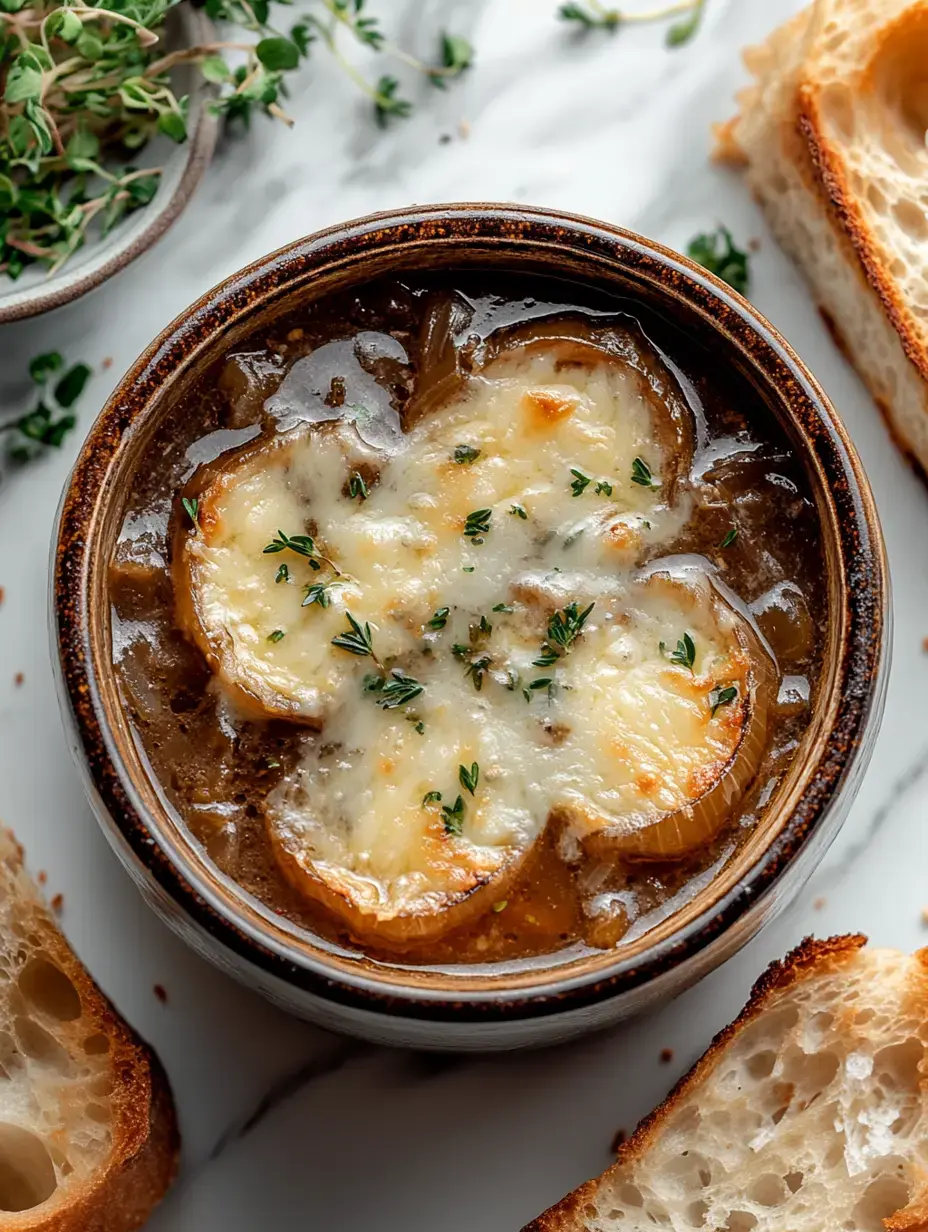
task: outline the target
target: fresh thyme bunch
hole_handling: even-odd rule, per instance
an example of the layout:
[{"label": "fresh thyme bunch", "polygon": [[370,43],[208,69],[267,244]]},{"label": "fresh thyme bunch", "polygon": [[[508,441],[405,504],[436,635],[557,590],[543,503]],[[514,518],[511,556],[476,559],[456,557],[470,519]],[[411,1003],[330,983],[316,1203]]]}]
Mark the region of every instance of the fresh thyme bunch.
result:
[{"label": "fresh thyme bunch", "polygon": [[[159,133],[178,143],[187,139],[188,97],[174,95],[169,72],[177,63],[196,62],[214,89],[212,112],[247,123],[255,109],[292,124],[279,103],[286,93],[284,78],[310,56],[314,43],[322,44],[373,103],[379,121],[409,115],[412,105],[399,94],[399,80],[387,74],[371,84],[342,53],[338,39],[350,36],[370,49],[392,55],[440,85],[469,66],[473,52],[464,38],[442,35],[440,64],[429,66],[390,44],[362,0],[312,0],[316,10],[300,17],[285,31],[272,22],[270,0],[204,0],[207,16],[250,37],[165,52],[162,37],[168,12],[181,0],[68,0],[63,6],[38,0],[0,0],[0,274],[16,279],[29,262],[40,262],[54,272],[84,243],[95,225],[105,234],[128,213],[149,204],[157,191],[161,169],[135,167],[137,152]],[[276,12],[291,0],[280,0]]]}]

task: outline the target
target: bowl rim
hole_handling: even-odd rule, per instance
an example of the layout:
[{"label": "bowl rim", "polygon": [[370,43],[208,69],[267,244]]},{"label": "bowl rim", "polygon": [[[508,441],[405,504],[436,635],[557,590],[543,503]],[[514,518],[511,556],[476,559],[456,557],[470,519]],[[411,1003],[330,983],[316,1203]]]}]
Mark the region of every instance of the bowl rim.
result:
[{"label": "bowl rim", "polygon": [[[818,383],[782,336],[755,308],[723,282],[682,255],[622,228],[566,212],[502,204],[462,203],[383,212],[335,226],[296,241],[244,268],[208,291],[159,335],[124,376],[90,430],[62,499],[53,563],[52,600],[58,646],[57,667],[76,736],[71,748],[113,830],[167,896],[223,947],[292,985],[352,1008],[431,1020],[495,1020],[539,1016],[595,1003],[646,983],[693,958],[730,929],[774,886],[816,835],[830,841],[827,822],[844,792],[853,790],[870,750],[888,669],[889,594],[885,550],[869,484],[845,428]],[[844,633],[820,753],[804,771],[787,819],[742,878],[691,921],[635,957],[621,955],[571,977],[556,965],[541,968],[537,982],[516,984],[502,976],[477,988],[414,987],[397,981],[398,964],[389,966],[392,979],[378,978],[369,965],[334,964],[321,949],[311,956],[253,923],[241,905],[233,911],[180,853],[159,843],[118,754],[100,697],[90,637],[89,584],[94,527],[123,444],[173,376],[194,369],[213,341],[259,308],[299,288],[339,262],[359,263],[372,254],[397,253],[396,270],[415,245],[508,243],[514,260],[553,246],[595,268],[595,263],[661,282],[661,289],[702,313],[782,393],[791,417],[815,433],[807,461],[824,476],[828,500],[834,503]]]},{"label": "bowl rim", "polygon": [[[190,201],[212,158],[220,128],[220,120],[207,105],[211,92],[204,80],[191,94],[187,141],[182,148],[185,154],[183,171],[168,196],[157,193],[146,210],[147,222],[139,229],[130,231],[121,239],[118,234],[111,245],[100,244],[100,257],[69,271],[66,264],[59,273],[29,289],[16,287],[0,300],[0,325],[31,318],[64,306],[96,288],[148,251],[178,218]],[[215,27],[203,11],[184,4],[178,11],[179,20],[183,23],[191,46],[209,44],[215,37]]]}]

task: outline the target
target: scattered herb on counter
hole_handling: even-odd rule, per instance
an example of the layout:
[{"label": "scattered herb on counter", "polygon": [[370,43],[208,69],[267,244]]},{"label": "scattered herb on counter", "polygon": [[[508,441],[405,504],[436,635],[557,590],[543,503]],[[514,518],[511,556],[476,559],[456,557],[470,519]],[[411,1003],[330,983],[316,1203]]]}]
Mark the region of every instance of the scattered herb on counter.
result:
[{"label": "scattered herb on counter", "polygon": [[483,536],[489,533],[492,511],[489,507],[473,511],[467,515],[463,534],[478,545],[484,542]]},{"label": "scattered herb on counter", "polygon": [[481,454],[481,450],[470,445],[462,444],[455,447],[453,455],[454,461],[459,464],[473,464]]},{"label": "scattered herb on counter", "polygon": [[687,256],[717,276],[742,295],[748,295],[750,283],[749,254],[735,245],[731,232],[722,224],[715,232],[699,234],[687,246]]},{"label": "scattered herb on counter", "polygon": [[509,512],[510,516],[515,516],[522,520],[527,520],[527,512],[521,504],[513,504],[510,508]]},{"label": "scattered herb on counter", "polygon": [[469,770],[465,765],[459,765],[459,780],[462,787],[474,796],[478,783],[480,770],[478,762],[473,762]]},{"label": "scattered herb on counter", "polygon": [[718,549],[726,549],[731,546],[737,541],[739,533],[739,529],[733,527],[728,530],[718,545]]},{"label": "scattered herb on counter", "polygon": [[464,804],[463,797],[459,794],[452,806],[442,804],[441,809],[446,833],[455,836],[461,836],[463,832]]},{"label": "scattered herb on counter", "polygon": [[197,533],[200,533],[201,529],[199,521],[199,500],[195,498],[182,497],[181,503],[191,522]]},{"label": "scattered herb on counter", "polygon": [[384,683],[380,692],[380,699],[378,703],[384,709],[396,709],[407,704],[423,693],[424,687],[419,681],[398,669],[393,669],[391,673],[392,679]]},{"label": "scattered herb on counter", "polygon": [[[0,426],[0,432],[13,432],[7,451],[14,461],[22,463],[30,461],[41,453],[43,446],[59,448],[68,434],[76,426],[77,418],[73,408],[81,396],[91,375],[91,368],[86,363],[78,363],[66,369],[63,357],[59,352],[48,352],[35,357],[29,362],[29,375],[39,390],[39,400],[34,408],[18,418]],[[2,208],[0,208],[0,237],[3,233]],[[0,174],[0,207],[2,207],[2,174]],[[4,14],[0,0],[0,18]]]},{"label": "scattered herb on counter", "polygon": [[439,631],[445,628],[450,611],[449,607],[443,607],[436,610],[427,623],[427,627],[431,630],[435,631]]},{"label": "scattered herb on counter", "polygon": [[[682,638],[677,641],[676,648],[669,654],[670,663],[684,667],[693,672],[696,654],[695,642],[689,632],[685,632]],[[660,643],[662,654],[666,649],[664,643]]]},{"label": "scattered herb on counter", "polygon": [[591,478],[585,475],[577,469],[571,468],[570,473],[575,477],[571,484],[572,495],[576,498],[581,496],[592,481]]},{"label": "scattered herb on counter", "polygon": [[275,644],[280,642],[285,636],[285,631],[278,629],[268,635],[267,641]]},{"label": "scattered herb on counter", "polygon": [[350,626],[350,631],[337,635],[332,639],[331,644],[358,656],[369,656],[380,667],[379,661],[373,650],[372,637],[369,622],[362,627],[352,614],[346,610],[346,617]]},{"label": "scattered herb on counter", "polygon": [[[292,125],[280,104],[287,92],[286,75],[303,67],[317,45],[326,47],[350,80],[370,98],[379,121],[412,111],[395,77],[383,75],[375,85],[344,56],[338,38],[345,32],[370,50],[399,60],[439,87],[469,68],[474,54],[466,39],[442,32],[439,64],[426,64],[389,42],[361,0],[312,0],[315,8],[283,33],[272,21],[270,0],[204,0],[206,15],[231,30],[214,43],[168,50],[163,45],[165,21],[179,0],[111,0],[107,5],[76,2],[60,6],[40,0],[2,0],[0,7],[0,79],[3,83],[3,123],[0,127],[0,272],[17,279],[28,264],[39,262],[54,272],[85,242],[94,229],[105,235],[129,213],[147,206],[157,194],[163,167],[136,167],[139,153],[156,135],[180,144],[187,140],[189,97],[175,94],[170,71],[178,64],[195,62],[214,93],[207,106],[211,113],[246,124],[257,110]],[[241,63],[229,63],[228,51]]]},{"label": "scattered herb on counter", "polygon": [[640,486],[652,488],[660,485],[660,481],[655,479],[649,466],[642,458],[637,457],[633,460],[631,478],[632,483]]},{"label": "scattered herb on counter", "polygon": [[614,8],[608,8],[598,0],[585,0],[584,3],[571,2],[562,4],[558,10],[558,15],[561,20],[572,23],[585,30],[601,29],[612,32],[627,24],[642,24],[660,21],[680,15],[680,20],[676,21],[668,28],[665,39],[667,46],[673,48],[682,46],[691,40],[698,30],[707,0],[679,0],[656,9],[639,12],[628,12]]},{"label": "scattered herb on counter", "polygon": [[710,717],[714,717],[719,709],[724,706],[731,704],[737,698],[738,692],[736,686],[726,686],[724,687],[716,686],[709,692]]},{"label": "scattered herb on counter", "polygon": [[354,472],[351,477],[349,483],[349,499],[355,499],[360,498],[362,501],[367,499],[369,495],[369,489],[365,481],[359,472]]},{"label": "scattered herb on counter", "polygon": [[288,564],[283,563],[279,567],[275,579],[275,584],[288,583],[290,578],[289,569]]},{"label": "scattered herb on counter", "polygon": [[568,651],[579,635],[596,603],[592,601],[588,607],[581,612],[576,602],[572,602],[564,607],[563,611],[556,611],[549,620],[548,629],[548,641]]}]

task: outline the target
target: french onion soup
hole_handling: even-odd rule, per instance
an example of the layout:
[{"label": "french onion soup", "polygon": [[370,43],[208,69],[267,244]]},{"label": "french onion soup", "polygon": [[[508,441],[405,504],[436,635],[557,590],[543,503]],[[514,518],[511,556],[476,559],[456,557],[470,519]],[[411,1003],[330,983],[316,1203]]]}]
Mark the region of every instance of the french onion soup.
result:
[{"label": "french onion soup", "polygon": [[743,377],[720,369],[697,342],[639,306],[564,282],[464,273],[387,280],[318,300],[250,338],[211,369],[164,421],[133,484],[110,573],[114,659],[132,728],[169,806],[224,873],[276,911],[330,942],[381,959],[446,966],[567,958],[641,935],[709,883],[756,825],[808,724],[826,612],[817,519],[805,475],[772,414]]}]

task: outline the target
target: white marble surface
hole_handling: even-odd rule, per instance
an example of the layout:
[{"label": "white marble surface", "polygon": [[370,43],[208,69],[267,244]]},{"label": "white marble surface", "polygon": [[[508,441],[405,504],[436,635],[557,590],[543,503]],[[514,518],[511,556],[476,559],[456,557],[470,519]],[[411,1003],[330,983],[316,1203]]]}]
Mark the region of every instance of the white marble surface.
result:
[{"label": "white marble surface", "polygon": [[[161,1054],[176,1090],[184,1136],[183,1175],[150,1227],[156,1232],[248,1232],[261,1228],[511,1232],[552,1200],[608,1163],[611,1137],[647,1111],[739,1006],[761,968],[810,931],[864,930],[878,943],[911,948],[928,941],[920,914],[927,901],[925,814],[928,807],[928,728],[923,720],[928,681],[927,494],[892,447],[880,419],[809,304],[797,274],[773,244],[739,181],[707,165],[709,123],[727,115],[742,74],[736,51],[799,7],[796,0],[709,0],[704,30],[690,47],[667,53],[657,29],[575,40],[553,17],[556,0],[380,0],[378,7],[401,42],[428,53],[439,24],[467,33],[477,45],[477,64],[466,80],[442,94],[423,85],[417,115],[381,134],[347,83],[322,62],[290,104],[299,124],[293,133],[258,123],[246,139],[226,144],[189,211],[156,250],[98,293],[52,316],[0,330],[0,397],[10,409],[28,356],[54,346],[99,366],[84,409],[84,425],[143,346],[199,293],[244,263],[307,231],[376,209],[423,201],[497,199],[563,207],[620,223],[675,245],[722,219],[741,237],[759,236],[753,298],[809,362],[848,424],[871,478],[887,536],[895,586],[895,660],[884,727],[869,774],[845,830],[799,903],[724,969],[658,1014],[603,1036],[553,1051],[468,1061],[421,1057],[355,1045],[287,1018],[194,957],[150,914],[120,869],[91,817],[61,736],[44,629],[47,561],[55,505],[79,441],[0,484],[0,814],[26,842],[33,868],[48,870],[49,891],[64,893],[63,926],[99,981]],[[156,982],[168,991],[167,1005],[155,999]]]}]

